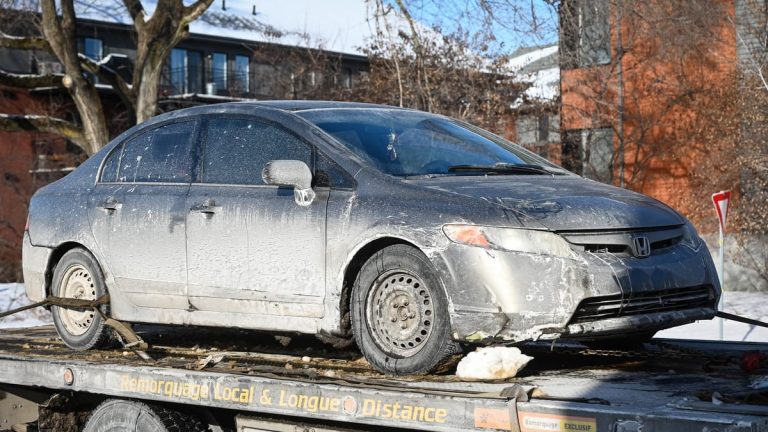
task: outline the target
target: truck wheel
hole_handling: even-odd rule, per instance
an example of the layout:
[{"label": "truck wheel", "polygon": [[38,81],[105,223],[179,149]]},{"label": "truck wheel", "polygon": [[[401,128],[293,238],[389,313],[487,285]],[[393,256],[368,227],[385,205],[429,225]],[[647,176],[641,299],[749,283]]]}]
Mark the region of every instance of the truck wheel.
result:
[{"label": "truck wheel", "polygon": [[[102,272],[96,260],[88,251],[76,247],[64,254],[55,269],[52,281],[51,293],[55,296],[88,300],[93,300],[107,293]],[[91,309],[85,310],[70,309],[52,306],[52,314],[55,327],[59,335],[66,345],[75,350],[86,350],[103,346],[111,340],[112,332],[100,315]],[[109,305],[101,305],[102,312],[109,313]]]},{"label": "truck wheel", "polygon": [[451,355],[460,351],[459,345],[452,340],[447,300],[436,274],[428,258],[415,248],[405,245],[392,245],[381,250],[366,261],[357,276],[351,296],[351,312],[353,333],[360,350],[372,366],[382,372],[390,374],[426,374],[432,371]]},{"label": "truck wheel", "polygon": [[146,404],[141,402],[116,399],[112,399],[102,403],[93,412],[86,423],[83,432],[132,432],[136,431],[149,432],[204,432],[210,430],[197,417],[159,406]]}]

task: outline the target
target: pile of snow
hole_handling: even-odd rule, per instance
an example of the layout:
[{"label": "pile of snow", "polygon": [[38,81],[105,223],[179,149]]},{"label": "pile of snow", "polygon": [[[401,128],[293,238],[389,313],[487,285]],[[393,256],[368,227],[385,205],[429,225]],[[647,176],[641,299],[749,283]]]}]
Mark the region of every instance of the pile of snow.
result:
[{"label": "pile of snow", "polygon": [[[724,311],[733,314],[761,321],[768,322],[768,293],[760,292],[724,292],[724,299],[725,304]],[[711,340],[719,340],[719,324],[722,319],[716,318],[712,320],[702,321],[662,331],[656,334],[657,338]],[[768,342],[768,328],[759,327],[728,320],[724,320],[724,340],[751,342]]]},{"label": "pile of snow", "polygon": [[536,49],[527,51],[510,59],[508,65],[511,71],[516,73],[521,81],[531,84],[520,98],[513,103],[513,107],[518,107],[523,104],[525,99],[532,101],[552,101],[556,99],[560,91],[560,71],[558,61],[545,62],[550,66],[545,68],[541,63],[539,67],[535,67],[536,62],[540,62],[550,57],[556,60],[558,53],[558,46],[555,44],[546,46]]},{"label": "pile of snow", "polygon": [[[0,328],[15,328],[32,327],[51,324],[52,322],[50,312],[42,308],[36,308],[28,310],[0,319]],[[20,307],[30,303],[25,293],[23,284],[15,283],[8,283],[4,284],[0,284],[0,312],[4,312],[8,310]]]},{"label": "pile of snow", "polygon": [[513,347],[482,347],[470,353],[460,361],[457,367],[456,376],[463,378],[472,379],[488,380],[510,378],[516,376],[518,372],[526,366],[533,358],[521,353],[520,349]]},{"label": "pile of snow", "polygon": [[755,377],[751,379],[750,387],[753,389],[763,389],[768,388],[768,376],[758,376],[760,377]]}]

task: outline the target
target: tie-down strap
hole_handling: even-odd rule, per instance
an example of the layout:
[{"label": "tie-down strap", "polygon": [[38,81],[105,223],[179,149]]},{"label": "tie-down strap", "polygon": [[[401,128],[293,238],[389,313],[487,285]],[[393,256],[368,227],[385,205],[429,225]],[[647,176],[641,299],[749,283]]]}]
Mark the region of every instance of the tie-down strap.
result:
[{"label": "tie-down strap", "polygon": [[2,318],[27,310],[39,307],[55,306],[70,309],[92,309],[98,313],[108,326],[112,328],[119,335],[124,346],[124,348],[133,350],[141,357],[146,360],[152,360],[145,352],[148,348],[148,344],[144,341],[133,331],[129,325],[108,316],[98,307],[109,303],[110,299],[109,295],[105,294],[96,299],[90,300],[57,297],[55,296],[48,296],[44,300],[0,313],[0,318]]}]

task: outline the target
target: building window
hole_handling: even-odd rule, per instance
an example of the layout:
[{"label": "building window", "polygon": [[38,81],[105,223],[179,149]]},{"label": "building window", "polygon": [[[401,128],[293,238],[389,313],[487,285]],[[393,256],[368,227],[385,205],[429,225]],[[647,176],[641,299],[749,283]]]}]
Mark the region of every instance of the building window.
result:
[{"label": "building window", "polygon": [[[80,48],[80,52],[87,57],[97,62],[101,61],[103,57],[103,47],[102,40],[97,38],[92,38],[86,37],[82,39],[82,44]],[[99,82],[98,77],[87,72],[87,76],[93,83],[98,84]]]},{"label": "building window", "polygon": [[583,176],[595,180],[606,183],[612,183],[613,177],[613,161],[614,155],[613,130],[609,128],[603,128],[601,129],[590,129],[582,130],[582,144]]},{"label": "building window", "polygon": [[350,68],[343,68],[342,71],[341,83],[343,88],[348,89],[352,88],[353,81],[352,74],[352,69]]},{"label": "building window", "polygon": [[87,37],[83,39],[83,49],[82,51],[84,55],[96,61],[100,61],[103,57],[103,44],[101,39]]},{"label": "building window", "polygon": [[170,58],[170,73],[172,89],[172,94],[195,93],[200,93],[202,90],[202,80],[203,72],[202,55],[200,52],[177,48],[172,50]]},{"label": "building window", "polygon": [[216,52],[212,54],[211,61],[211,74],[215,89],[215,93],[225,92],[227,89],[227,54],[225,53]]},{"label": "building window", "polygon": [[530,148],[545,146],[551,143],[555,143],[559,141],[559,131],[558,133],[559,118],[557,115],[547,114],[529,114],[518,117],[515,124],[517,135],[516,139],[517,143]]},{"label": "building window", "polygon": [[562,63],[564,68],[586,67],[611,63],[611,34],[609,14],[610,15],[609,0],[563,0],[560,10],[561,30],[561,47]]},{"label": "building window", "polygon": [[249,93],[250,89],[249,75],[250,73],[250,60],[249,56],[235,55],[235,73],[234,78],[235,90],[239,93]]},{"label": "building window", "polygon": [[530,115],[526,115],[524,116],[520,116],[516,121],[516,131],[517,135],[516,140],[518,144],[525,146],[535,146],[538,142],[537,132],[538,126],[536,121],[537,117]]},{"label": "building window", "polygon": [[541,115],[537,117],[538,123],[538,141],[545,143],[549,141],[550,123],[548,115]]},{"label": "building window", "polygon": [[284,95],[283,87],[278,83],[277,78],[281,76],[280,71],[276,66],[262,63],[254,63],[254,79],[253,90],[255,94],[260,97],[280,97]]}]

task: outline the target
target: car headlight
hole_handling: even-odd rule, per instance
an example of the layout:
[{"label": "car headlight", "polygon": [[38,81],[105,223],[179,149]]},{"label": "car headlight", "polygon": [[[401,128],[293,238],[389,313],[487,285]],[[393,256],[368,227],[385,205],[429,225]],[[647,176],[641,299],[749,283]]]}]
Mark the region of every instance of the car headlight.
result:
[{"label": "car headlight", "polygon": [[687,221],[683,227],[683,236],[681,242],[684,245],[695,251],[698,250],[702,243],[702,241],[697,232],[695,228],[690,221]]},{"label": "car headlight", "polygon": [[448,224],[443,226],[443,231],[448,238],[455,243],[483,248],[560,257],[573,257],[574,253],[568,242],[558,235],[551,232],[517,228],[506,228],[471,225]]}]

